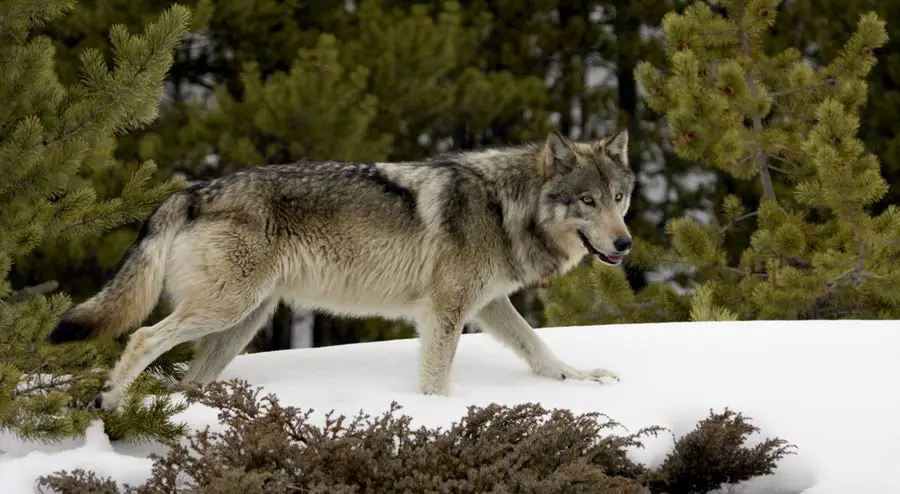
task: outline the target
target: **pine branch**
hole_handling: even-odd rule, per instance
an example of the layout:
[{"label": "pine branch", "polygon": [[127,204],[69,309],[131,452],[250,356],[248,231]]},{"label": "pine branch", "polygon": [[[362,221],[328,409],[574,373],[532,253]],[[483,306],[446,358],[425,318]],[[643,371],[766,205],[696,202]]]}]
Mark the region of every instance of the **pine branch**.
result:
[{"label": "pine branch", "polygon": [[739,28],[728,28],[730,29],[725,29],[714,31],[707,31],[698,33],[699,35],[712,37],[713,36],[718,36],[735,34],[741,31]]},{"label": "pine branch", "polygon": [[749,161],[754,157],[752,153],[747,155],[740,160],[734,163],[733,164],[732,166],[736,168],[741,166],[745,164]]},{"label": "pine branch", "polygon": [[20,396],[30,396],[35,394],[68,386],[78,381],[78,376],[52,376],[54,377],[48,380],[42,379],[34,379],[31,385],[17,388],[16,394]]},{"label": "pine branch", "polygon": [[743,221],[757,216],[758,212],[754,211],[743,215],[736,218],[720,229],[720,234],[723,234],[734,227],[739,223]]},{"label": "pine branch", "polygon": [[[101,121],[106,116],[104,106],[98,104],[93,107],[94,111],[71,129],[60,134],[52,140],[42,142],[42,146],[47,149],[60,145],[64,142],[71,139],[86,129],[89,129]],[[157,56],[157,52],[151,52],[142,64],[139,64],[133,72],[133,77],[129,85],[133,85],[138,77],[142,76],[147,67],[152,60],[152,57]],[[118,94],[108,98],[107,103],[120,103],[123,99],[124,95]]]},{"label": "pine branch", "polygon": [[[779,156],[774,154],[769,153],[765,153],[767,157],[772,158],[776,160],[795,167],[801,166],[797,163]],[[775,168],[770,165],[769,167],[774,169]]]},{"label": "pine branch", "polygon": [[70,222],[55,232],[57,237],[62,238],[68,238],[71,232],[87,231],[87,227],[93,225],[97,225],[110,219],[108,217],[96,216],[92,216],[82,220]]},{"label": "pine branch", "polygon": [[826,283],[830,287],[835,286],[843,280],[849,276],[854,273],[856,268],[855,267],[847,270],[831,280]]},{"label": "pine branch", "polygon": [[762,279],[768,279],[769,277],[768,273],[762,272],[746,272],[738,268],[730,266],[720,266],[719,268],[727,272],[743,277],[753,276]]},{"label": "pine branch", "polygon": [[[661,318],[666,318],[669,314],[664,308],[653,302],[636,302],[625,306],[626,309],[630,309],[634,311],[649,310]],[[615,316],[631,315],[634,312],[625,312],[624,310],[614,307],[611,305],[600,302],[598,305],[597,310]]]},{"label": "pine branch", "polygon": [[813,269],[813,265],[801,259],[796,258],[792,257],[787,259],[786,258],[786,263],[790,266],[799,269]]},{"label": "pine branch", "polygon": [[[107,167],[114,159],[115,138],[121,133],[147,123],[158,111],[158,91],[172,62],[171,51],[186,29],[191,13],[181,5],[172,6],[154,22],[147,24],[145,36],[130,36],[122,25],[112,28],[112,70],[96,48],[81,58],[82,83],[67,91],[52,70],[54,54],[49,40],[25,50],[32,25],[48,15],[58,16],[63,1],[39,2],[44,8],[31,19],[16,20],[17,39],[10,48],[23,50],[21,60],[3,61],[4,68],[25,73],[32,79],[12,80],[23,88],[1,96],[36,102],[10,107],[9,120],[21,122],[21,128],[0,140],[8,162],[4,170],[12,182],[0,188],[0,203],[13,205],[0,212],[4,222],[0,235],[7,260],[25,255],[50,237],[58,243],[136,218],[165,192],[169,185],[147,186],[153,167],[142,167],[118,197],[99,202],[100,189],[78,173]],[[9,280],[3,280],[5,289],[0,300],[0,402],[0,428],[30,439],[53,440],[80,434],[94,414],[78,408],[90,401],[102,383],[98,362],[110,361],[116,345],[55,346],[47,344],[46,334],[69,304],[69,298],[55,292],[61,284],[54,280],[11,292]],[[130,412],[134,423],[125,425],[146,436],[169,434],[173,428],[161,426],[176,410],[136,404]],[[129,392],[139,402],[148,390]]]},{"label": "pine branch", "polygon": [[776,144],[779,148],[787,151],[794,154],[800,155],[804,154],[803,152],[793,147],[781,144]]},{"label": "pine branch", "polygon": [[851,283],[858,286],[865,279],[883,279],[886,277],[862,270],[861,257],[853,267],[845,271],[836,277],[825,283],[830,288],[828,289],[834,288],[840,285],[842,281],[848,278],[854,279]]},{"label": "pine branch", "polygon": [[780,97],[800,92],[804,92],[813,90],[821,87],[828,86],[835,86],[837,81],[835,77],[830,77],[822,82],[812,84],[802,87],[788,89],[771,93],[770,94],[771,97],[774,98]]}]

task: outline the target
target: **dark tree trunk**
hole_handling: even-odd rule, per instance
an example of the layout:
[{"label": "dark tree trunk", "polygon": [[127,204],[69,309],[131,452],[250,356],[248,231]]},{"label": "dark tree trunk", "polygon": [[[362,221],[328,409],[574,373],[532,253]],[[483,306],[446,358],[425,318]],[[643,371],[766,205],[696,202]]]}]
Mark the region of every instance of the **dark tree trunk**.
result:
[{"label": "dark tree trunk", "polygon": [[[571,137],[574,123],[573,118],[573,100],[580,92],[575,87],[577,79],[571,72],[571,61],[567,56],[573,56],[560,47],[559,72],[561,78],[561,82],[558,89],[560,100],[560,106],[558,109],[560,113],[559,130],[562,134]],[[571,19],[579,17],[580,11],[568,2],[560,2],[558,9],[561,29],[564,33],[569,24]],[[585,109],[582,106],[582,115]]]},{"label": "dark tree trunk", "polygon": [[271,350],[282,350],[292,348],[293,316],[293,311],[281,302],[276,311],[272,321]]},{"label": "dark tree trunk", "polygon": [[282,303],[280,303],[272,319],[271,324],[257,334],[254,339],[252,345],[256,352],[261,352],[279,350],[283,350],[292,348],[292,337],[293,313],[291,309]]},{"label": "dark tree trunk", "polygon": [[[616,65],[618,92],[619,125],[627,128],[629,135],[629,164],[636,174],[640,173],[642,166],[640,148],[641,137],[640,120],[638,105],[637,85],[633,74],[637,61],[636,48],[640,42],[639,35],[641,20],[627,2],[618,2],[613,27],[617,42],[616,59]],[[647,283],[644,271],[633,266],[627,266],[626,271],[626,276],[632,289],[637,291],[645,287]],[[641,193],[639,181],[635,184],[634,196],[639,197]]]},{"label": "dark tree trunk", "polygon": [[359,333],[365,322],[361,319],[339,318],[326,314],[316,313],[313,322],[313,347],[321,347],[355,343],[360,343]]}]

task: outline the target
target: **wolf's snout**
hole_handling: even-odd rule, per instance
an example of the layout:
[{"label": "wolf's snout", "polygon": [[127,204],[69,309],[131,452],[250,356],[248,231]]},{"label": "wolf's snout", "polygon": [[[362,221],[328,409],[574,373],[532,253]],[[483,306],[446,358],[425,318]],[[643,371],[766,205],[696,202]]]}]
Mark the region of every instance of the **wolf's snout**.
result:
[{"label": "wolf's snout", "polygon": [[633,246],[633,241],[631,237],[625,236],[620,236],[614,240],[613,245],[616,250],[620,252],[626,252],[630,250]]}]

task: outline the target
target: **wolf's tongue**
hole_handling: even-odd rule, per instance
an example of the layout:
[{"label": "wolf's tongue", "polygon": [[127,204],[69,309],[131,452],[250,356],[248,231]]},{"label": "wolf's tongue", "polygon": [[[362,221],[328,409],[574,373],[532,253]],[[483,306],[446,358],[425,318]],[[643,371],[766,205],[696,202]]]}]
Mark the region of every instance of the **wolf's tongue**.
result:
[{"label": "wolf's tongue", "polygon": [[617,262],[622,259],[622,256],[612,255],[607,256],[607,258],[613,262]]}]

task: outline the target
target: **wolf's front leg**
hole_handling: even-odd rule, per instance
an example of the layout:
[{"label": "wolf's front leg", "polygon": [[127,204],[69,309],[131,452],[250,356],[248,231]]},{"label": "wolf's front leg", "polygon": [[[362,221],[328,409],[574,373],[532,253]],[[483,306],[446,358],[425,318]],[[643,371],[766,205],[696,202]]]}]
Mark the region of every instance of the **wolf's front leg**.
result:
[{"label": "wolf's front leg", "polygon": [[619,380],[612,371],[600,368],[587,370],[574,368],[560,360],[519,313],[508,298],[504,296],[494,300],[484,307],[475,317],[475,323],[486,333],[492,336],[511,349],[527,363],[535,374],[556,379],[591,380],[601,382],[605,378]]},{"label": "wolf's front leg", "polygon": [[419,391],[424,394],[431,395],[449,395],[449,386],[452,363],[454,359],[464,324],[464,316],[465,308],[455,303],[438,300],[434,305],[434,309],[421,318],[418,324],[420,334],[421,346],[419,382]]}]

